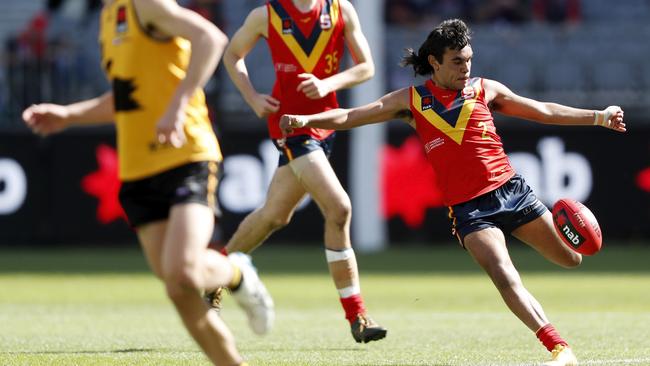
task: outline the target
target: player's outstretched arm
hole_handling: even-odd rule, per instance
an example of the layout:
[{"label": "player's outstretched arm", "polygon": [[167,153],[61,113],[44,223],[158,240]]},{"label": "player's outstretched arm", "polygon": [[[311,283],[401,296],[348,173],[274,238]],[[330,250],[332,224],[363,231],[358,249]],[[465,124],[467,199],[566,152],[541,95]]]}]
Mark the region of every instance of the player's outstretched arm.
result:
[{"label": "player's outstretched arm", "polygon": [[626,132],[626,126],[624,122],[624,114],[621,108],[617,106],[610,106],[603,110],[592,110],[575,108],[555,103],[541,102],[528,98],[517,95],[504,85],[496,81],[484,79],[484,85],[486,96],[486,101],[492,104],[494,110],[506,115],[526,119],[545,124],[572,125],[599,125],[620,132]]},{"label": "player's outstretched arm", "polygon": [[279,101],[271,96],[258,93],[251,82],[245,62],[245,58],[261,37],[268,37],[267,22],[268,24],[268,15],[266,7],[262,6],[254,9],[250,12],[242,26],[237,30],[225,52],[224,59],[224,64],[231,79],[240,92],[244,99],[259,118],[263,118],[279,110]]},{"label": "player's outstretched arm", "polygon": [[186,141],[182,128],[185,117],[184,109],[194,93],[205,85],[213,73],[224,51],[228,41],[226,35],[213,24],[195,12],[180,6],[174,1],[160,0],[135,0],[134,4],[140,20],[145,27],[152,26],[155,31],[163,36],[181,37],[190,41],[191,45],[191,57],[184,78],[177,87],[165,113],[158,122],[157,131],[159,142],[164,143],[168,142],[177,147],[181,146]]},{"label": "player's outstretched arm", "polygon": [[33,132],[43,136],[58,132],[73,125],[89,125],[105,123],[111,123],[114,116],[114,111],[113,96],[112,92],[108,92],[98,97],[67,105],[61,105],[45,103],[33,105],[24,110],[22,114],[22,118],[27,125]]},{"label": "player's outstretched arm", "polygon": [[312,115],[282,115],[280,122],[280,128],[285,135],[290,134],[294,128],[300,128],[308,125],[314,128],[337,130],[345,130],[364,125],[382,122],[397,118],[407,119],[409,122],[411,118],[406,118],[409,113],[409,88],[404,88],[386,95],[376,101],[363,106],[349,109],[343,109],[339,108]]},{"label": "player's outstretched arm", "polygon": [[[298,76],[304,80],[298,85],[298,91],[303,92],[309,99],[319,99],[324,97],[330,93],[338,90],[352,87],[369,79],[374,75],[375,71],[374,63],[368,42],[362,31],[360,22],[356,11],[352,5],[348,0],[340,0],[341,12],[345,23],[344,36],[348,49],[350,52],[355,65],[341,72],[335,74],[327,78],[320,80],[313,75],[308,73],[301,74]],[[332,55],[332,63],[339,63],[341,55]]]}]

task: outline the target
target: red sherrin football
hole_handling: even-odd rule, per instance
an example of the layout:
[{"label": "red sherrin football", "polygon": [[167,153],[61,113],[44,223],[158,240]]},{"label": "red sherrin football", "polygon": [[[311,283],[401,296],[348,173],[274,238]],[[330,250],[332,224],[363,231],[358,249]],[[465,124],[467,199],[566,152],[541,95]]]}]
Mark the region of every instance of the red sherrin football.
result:
[{"label": "red sherrin football", "polygon": [[588,208],[578,201],[571,199],[560,199],[553,206],[552,213],[554,224],[556,231],[563,241],[572,249],[579,253],[586,255],[592,255],[596,253],[600,250],[602,243],[602,235],[600,227],[594,215]]}]

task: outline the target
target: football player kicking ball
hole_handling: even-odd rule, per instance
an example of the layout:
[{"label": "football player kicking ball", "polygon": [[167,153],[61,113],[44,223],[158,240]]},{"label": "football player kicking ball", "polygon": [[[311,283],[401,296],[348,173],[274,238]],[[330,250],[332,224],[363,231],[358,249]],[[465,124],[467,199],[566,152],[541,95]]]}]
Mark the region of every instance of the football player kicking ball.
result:
[{"label": "football player kicking ball", "polygon": [[535,196],[522,177],[516,174],[509,162],[493,123],[492,110],[511,116],[547,124],[570,125],[598,125],[620,132],[626,131],[622,110],[614,105],[600,111],[573,108],[553,103],[544,103],[519,96],[497,81],[480,78],[469,78],[473,53],[468,26],[459,19],[445,20],[431,32],[416,54],[412,49],[403,61],[403,65],[412,65],[417,74],[431,77],[424,84],[395,91],[368,105],[351,109],[337,109],[310,116],[286,115],[281,118],[280,127],[286,133],[305,126],[340,130],[398,118],[404,120],[417,131],[429,161],[435,171],[451,219],[452,231],[458,238],[461,244],[487,273],[510,309],[539,339],[552,355],[548,366],[566,366],[577,365],[577,360],[567,343],[549,321],[539,303],[524,287],[508,253],[504,234],[509,233],[531,246],[552,262],[567,268],[577,267],[583,258],[563,243],[555,231],[550,212]]}]

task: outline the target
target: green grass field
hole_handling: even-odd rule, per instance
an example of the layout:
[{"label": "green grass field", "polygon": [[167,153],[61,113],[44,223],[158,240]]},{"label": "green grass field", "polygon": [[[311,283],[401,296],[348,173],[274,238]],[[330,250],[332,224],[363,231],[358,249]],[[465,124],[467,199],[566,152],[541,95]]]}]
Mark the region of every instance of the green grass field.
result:
[{"label": "green grass field", "polygon": [[[508,311],[490,282],[464,251],[451,244],[442,249],[407,246],[374,255],[359,255],[363,293],[372,316],[389,329],[388,337],[383,341],[362,345],[354,343],[328,275],[323,253],[319,246],[283,247],[270,244],[255,252],[255,261],[276,302],[277,314],[276,329],[267,337],[257,337],[247,328],[245,318],[231,299],[227,299],[222,316],[235,332],[239,347],[252,365],[354,365],[359,366],[408,365],[536,365],[549,356],[531,332]],[[162,286],[149,274],[139,251],[134,248],[113,250],[41,249],[0,251],[0,365],[208,365],[207,361],[186,333],[164,294]],[[527,287],[541,302],[551,320],[573,347],[582,365],[650,365],[650,247],[608,247],[596,256],[586,259],[581,268],[570,271],[554,267],[530,250],[513,243],[512,254]]]}]

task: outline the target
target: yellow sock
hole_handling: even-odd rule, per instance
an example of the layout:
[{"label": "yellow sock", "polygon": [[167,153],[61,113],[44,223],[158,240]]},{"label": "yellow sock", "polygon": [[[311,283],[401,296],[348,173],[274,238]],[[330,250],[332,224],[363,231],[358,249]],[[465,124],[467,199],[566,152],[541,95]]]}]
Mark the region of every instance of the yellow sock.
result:
[{"label": "yellow sock", "polygon": [[[242,280],[242,274],[240,269],[236,265],[232,265],[233,273],[232,279],[228,285],[229,290],[234,290],[238,289],[241,284]],[[244,363],[243,366],[247,366]]]}]

